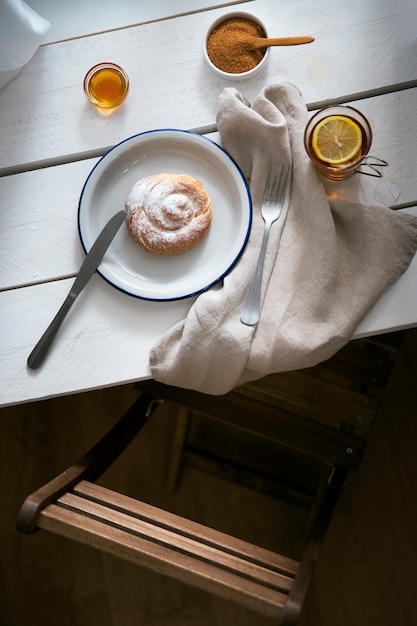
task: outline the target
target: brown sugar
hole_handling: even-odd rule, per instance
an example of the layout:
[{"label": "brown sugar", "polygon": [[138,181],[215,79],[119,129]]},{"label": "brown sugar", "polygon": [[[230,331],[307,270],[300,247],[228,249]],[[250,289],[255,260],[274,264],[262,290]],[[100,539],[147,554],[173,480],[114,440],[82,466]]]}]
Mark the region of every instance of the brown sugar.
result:
[{"label": "brown sugar", "polygon": [[266,49],[251,50],[250,39],[254,37],[265,37],[265,33],[263,29],[260,25],[249,19],[237,17],[235,18],[229,18],[217,25],[210,34],[207,41],[207,53],[213,64],[221,70],[230,73],[242,73],[253,69],[262,59],[265,53]]}]

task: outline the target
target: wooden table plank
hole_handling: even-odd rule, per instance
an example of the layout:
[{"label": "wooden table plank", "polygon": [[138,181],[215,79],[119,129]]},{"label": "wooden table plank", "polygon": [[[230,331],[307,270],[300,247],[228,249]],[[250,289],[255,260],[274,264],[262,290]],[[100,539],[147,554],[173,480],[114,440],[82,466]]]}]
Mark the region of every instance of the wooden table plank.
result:
[{"label": "wooden table plank", "polygon": [[1,323],[0,328],[0,405],[12,404],[113,385],[117,385],[149,377],[148,354],[155,340],[174,324],[184,318],[192,300],[160,303],[139,300],[118,292],[96,275],[91,280],[88,286],[80,296],[59,332],[48,356],[41,368],[37,370],[27,370],[26,361],[31,350],[55,314],[70,288],[72,279],[7,291],[0,294]]},{"label": "wooden table plank", "polygon": [[[205,64],[202,53],[202,42],[208,24],[225,9],[199,13],[41,47],[20,74],[0,91],[0,140],[3,148],[0,158],[0,170],[10,172],[33,167],[34,163],[50,163],[67,156],[97,153],[123,138],[142,130],[164,127],[193,128],[213,123],[218,95],[223,88],[234,84],[251,100],[265,84],[286,80],[297,83],[307,102],[321,100],[345,93],[356,92],[414,79],[417,74],[417,57],[413,54],[417,16],[417,4],[401,0],[396,5],[386,0],[373,7],[374,17],[361,0],[352,0],[347,7],[336,10],[333,2],[322,0],[319,5],[306,1],[296,8],[291,1],[280,2],[280,34],[308,33],[316,37],[314,44],[273,49],[267,68],[256,77],[242,83],[227,82],[213,74]],[[85,99],[82,89],[83,76],[89,67],[105,57],[123,65],[131,78],[131,94],[122,106],[109,115],[102,115]],[[250,7],[269,24],[276,22],[276,4],[268,0],[254,0]]]},{"label": "wooden table plank", "polygon": [[[175,16],[209,9],[218,6],[232,5],[236,2],[224,2],[209,0],[159,0],[155,2],[124,0],[73,0],[69,2],[56,2],[56,0],[27,0],[27,4],[51,23],[51,28],[43,43],[49,43],[63,40],[126,27],[130,25],[165,19]],[[249,8],[251,0],[247,0]]]},{"label": "wooden table plank", "polygon": [[44,282],[74,275],[85,257],[78,234],[77,223],[77,213],[79,198],[84,182],[98,159],[90,159],[54,167],[36,170],[0,178],[0,194],[2,209],[0,237],[0,290]]},{"label": "wooden table plank", "polygon": [[[76,274],[84,257],[77,230],[77,208],[83,184],[98,159],[89,159],[81,161],[22,173],[0,178],[0,201],[2,208],[0,235],[0,290],[65,278]],[[384,180],[358,175],[342,183],[324,182],[329,196],[347,197],[366,203],[374,203],[377,192],[388,183],[395,183],[401,192],[397,202],[417,202],[417,190],[415,184],[417,177],[417,113],[414,106],[417,96],[417,88],[393,94],[389,94],[353,103],[369,117],[374,130],[374,142],[372,152],[389,162],[389,166],[384,169]],[[219,133],[209,135],[215,142],[220,140]]]}]

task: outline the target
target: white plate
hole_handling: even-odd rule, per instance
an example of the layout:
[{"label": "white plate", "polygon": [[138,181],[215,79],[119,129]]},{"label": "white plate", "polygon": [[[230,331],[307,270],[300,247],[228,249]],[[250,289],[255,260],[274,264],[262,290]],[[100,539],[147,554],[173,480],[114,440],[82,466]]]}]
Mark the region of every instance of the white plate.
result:
[{"label": "white plate", "polygon": [[86,252],[90,249],[99,232],[111,216],[122,208],[134,182],[150,174],[163,172],[187,174],[201,181],[212,200],[213,219],[208,234],[202,242],[189,251],[174,255],[158,255],[147,252],[132,240],[125,226],[119,231],[107,252],[98,270],[102,277],[120,290],[136,297],[151,300],[173,300],[189,297],[207,289],[228,273],[240,256],[248,239],[252,218],[252,206],[250,193],[243,174],[229,155],[214,142],[200,135],[182,130],[165,129],[149,131],[130,137],[107,152],[92,170],[85,183],[80,198],[78,213],[78,224],[81,241]]}]

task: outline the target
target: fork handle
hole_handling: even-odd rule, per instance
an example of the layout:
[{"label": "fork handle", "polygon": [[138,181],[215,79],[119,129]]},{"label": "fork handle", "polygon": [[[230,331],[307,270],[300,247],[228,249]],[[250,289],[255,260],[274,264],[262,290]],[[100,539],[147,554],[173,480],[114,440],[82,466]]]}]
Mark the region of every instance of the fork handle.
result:
[{"label": "fork handle", "polygon": [[252,326],[258,323],[260,315],[260,305],[262,281],[264,262],[270,230],[270,224],[265,226],[260,252],[257,263],[250,287],[248,292],[241,312],[240,319],[242,323]]}]

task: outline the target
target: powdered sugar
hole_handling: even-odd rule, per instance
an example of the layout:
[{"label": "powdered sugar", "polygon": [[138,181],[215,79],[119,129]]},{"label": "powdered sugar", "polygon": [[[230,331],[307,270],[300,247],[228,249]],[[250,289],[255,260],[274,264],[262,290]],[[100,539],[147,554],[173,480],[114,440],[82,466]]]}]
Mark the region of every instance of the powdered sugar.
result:
[{"label": "powdered sugar", "polygon": [[205,235],[211,223],[211,201],[200,182],[186,175],[166,174],[155,174],[144,178],[135,183],[126,202],[127,219],[130,235],[147,250],[164,254],[170,254],[186,250],[197,244]]}]

